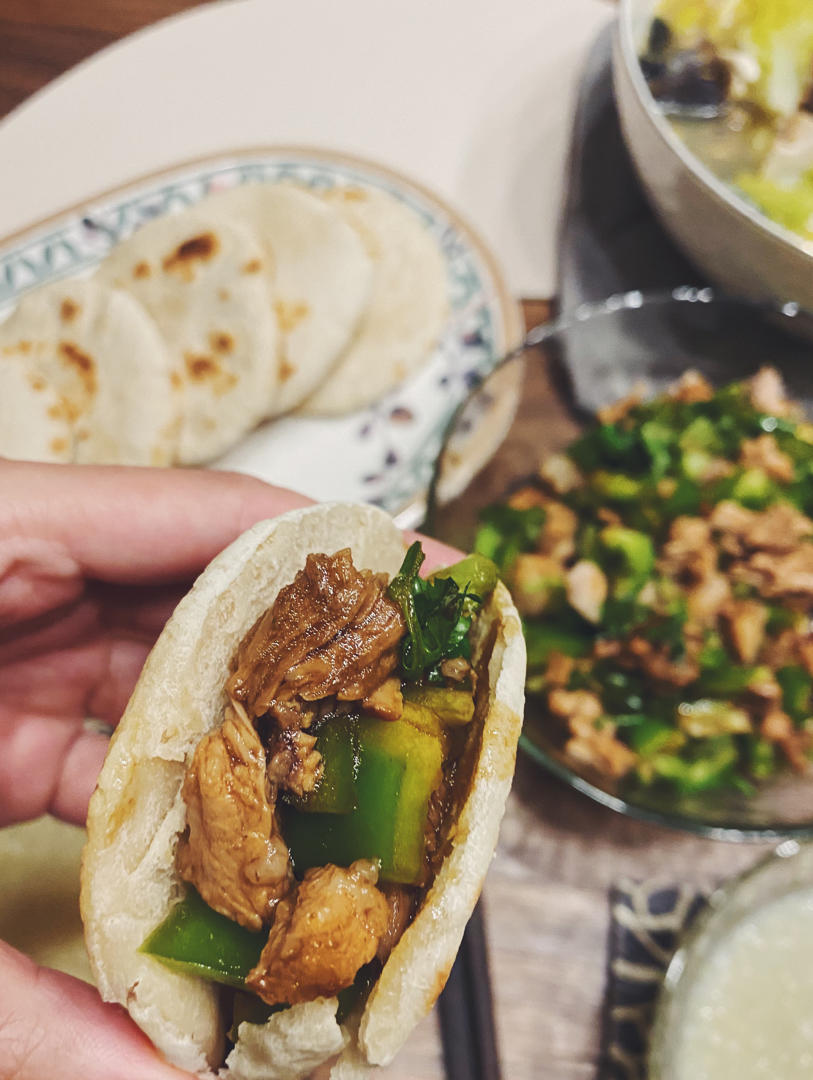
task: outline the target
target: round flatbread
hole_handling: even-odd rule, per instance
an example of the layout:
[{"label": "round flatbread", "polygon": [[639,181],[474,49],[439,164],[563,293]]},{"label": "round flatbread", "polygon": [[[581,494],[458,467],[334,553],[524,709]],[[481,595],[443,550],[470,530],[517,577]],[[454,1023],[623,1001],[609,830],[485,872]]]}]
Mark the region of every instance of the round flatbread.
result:
[{"label": "round flatbread", "polygon": [[181,464],[202,463],[218,456],[258,423],[265,413],[278,377],[276,322],[268,304],[268,284],[262,250],[247,230],[211,217],[196,208],[154,219],[116,247],[101,265],[96,278],[128,291],[140,302],[155,321],[168,350],[173,378],[182,395],[182,418],[177,457]]},{"label": "round flatbread", "polygon": [[36,362],[33,345],[25,342],[22,348],[4,344],[0,336],[0,457],[51,463],[67,463],[73,459],[74,445],[73,429],[65,402]]},{"label": "round flatbread", "polygon": [[269,417],[291,410],[315,390],[338,359],[354,333],[367,304],[372,278],[372,266],[360,237],[334,208],[307,192],[288,183],[248,184],[208,197],[206,211],[249,229],[262,245],[271,278],[271,301],[280,329],[280,382],[268,413]]},{"label": "round flatbread", "polygon": [[26,295],[0,330],[0,349],[30,360],[32,375],[44,377],[52,391],[62,401],[63,419],[72,429],[70,460],[80,463],[167,465],[173,460],[178,431],[180,400],[171,383],[168,355],[155,323],[130,295],[93,280],[68,280],[45,286]]},{"label": "round flatbread", "polygon": [[366,407],[416,373],[430,359],[449,311],[446,265],[441,250],[416,213],[398,199],[380,190],[351,187],[333,189],[322,195],[359,234],[373,263],[371,294],[359,327],[336,366],[322,381],[317,389],[299,408],[306,415],[338,415]]},{"label": "round flatbread", "polygon": [[[174,613],[150,655],[111,746],[89,808],[87,845],[83,863],[81,905],[91,963],[103,998],[121,1003],[173,1064],[199,1073],[221,1065],[224,1039],[216,989],[202,980],[175,973],[137,949],[184,889],[175,869],[175,848],[187,818],[181,790],[186,764],[201,738],[220,724],[225,703],[224,677],[242,637],[302,567],[308,554],[351,548],[354,566],[395,574],[405,553],[402,537],[388,516],[370,506],[332,505],[296,511],[252,528],[215,559]],[[478,668],[478,701],[466,753],[471,779],[448,853],[416,916],[387,961],[362,1015],[341,1026],[336,1019],[337,998],[323,998],[276,1013],[264,1024],[241,1024],[238,1041],[225,1063],[233,1080],[305,1077],[322,1062],[339,1054],[335,1076],[359,1075],[358,1062],[387,1062],[441,991],[490,861],[512,776],[522,711],[525,651],[519,619],[504,587],[499,585],[478,620],[473,660]]]}]

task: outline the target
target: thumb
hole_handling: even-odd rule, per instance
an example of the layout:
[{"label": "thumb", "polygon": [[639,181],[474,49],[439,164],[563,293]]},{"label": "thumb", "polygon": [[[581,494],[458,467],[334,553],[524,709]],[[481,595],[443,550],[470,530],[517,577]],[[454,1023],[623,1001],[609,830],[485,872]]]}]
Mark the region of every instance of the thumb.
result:
[{"label": "thumb", "polygon": [[95,989],[84,982],[41,966],[0,941],[0,1080],[109,1080],[188,1080],[188,1074],[167,1065],[122,1007],[103,1003]]}]

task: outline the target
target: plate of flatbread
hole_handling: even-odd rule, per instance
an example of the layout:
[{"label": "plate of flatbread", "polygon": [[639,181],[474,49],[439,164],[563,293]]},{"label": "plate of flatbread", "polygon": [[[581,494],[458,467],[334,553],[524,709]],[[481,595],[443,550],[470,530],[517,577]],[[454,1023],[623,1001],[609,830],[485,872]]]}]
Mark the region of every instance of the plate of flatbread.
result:
[{"label": "plate of flatbread", "polygon": [[473,383],[520,338],[520,318],[492,257],[472,229],[435,195],[379,165],[317,150],[276,148],[244,151],[177,166],[94,198],[0,244],[0,456],[55,462],[234,468],[322,499],[365,501],[417,521],[437,451],[450,416]]}]

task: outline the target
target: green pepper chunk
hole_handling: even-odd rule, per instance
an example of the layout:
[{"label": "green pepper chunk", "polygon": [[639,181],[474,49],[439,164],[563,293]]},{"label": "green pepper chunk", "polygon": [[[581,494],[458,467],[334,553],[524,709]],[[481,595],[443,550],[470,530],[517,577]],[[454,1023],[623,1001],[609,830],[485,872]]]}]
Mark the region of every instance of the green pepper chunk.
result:
[{"label": "green pepper chunk", "polygon": [[599,537],[600,541],[606,550],[620,561],[624,572],[616,577],[614,592],[617,597],[624,598],[636,595],[652,575],[655,565],[655,549],[651,537],[639,531],[617,525],[611,525],[602,530]]},{"label": "green pepper chunk", "polygon": [[593,638],[588,635],[547,624],[526,621],[523,628],[526,640],[528,670],[536,670],[546,666],[552,653],[558,652],[570,657],[580,657],[588,655],[592,648]]},{"label": "green pepper chunk", "polygon": [[348,814],[357,808],[355,784],[359,764],[358,725],[356,716],[328,717],[318,734],[315,748],[322,757],[322,776],[314,790],[301,797],[289,796],[288,800],[300,810],[309,813]]},{"label": "green pepper chunk", "polygon": [[379,859],[381,880],[412,884],[420,884],[424,875],[425,830],[430,796],[441,780],[443,755],[442,740],[404,719],[393,722],[362,716],[359,720],[359,765],[355,788],[357,808],[349,814],[303,814],[290,807],[282,813],[282,830],[298,876],[308,869],[331,863],[345,867],[358,858]]},{"label": "green pepper chunk", "polygon": [[471,690],[415,684],[410,684],[404,689],[405,709],[410,705],[420,705],[431,711],[441,723],[453,726],[466,725],[474,716],[474,701]]},{"label": "green pepper chunk", "polygon": [[801,722],[811,715],[810,698],[813,680],[805,668],[798,665],[789,665],[776,670],[776,679],[782,690],[784,710],[795,722]]},{"label": "green pepper chunk", "polygon": [[189,887],[186,896],[173,907],[162,923],[151,932],[138,950],[151,955],[173,970],[202,977],[237,988],[244,988],[246,977],[258,962],[267,938],[267,933],[250,931],[210,908],[193,888]]},{"label": "green pepper chunk", "polygon": [[472,593],[483,599],[489,596],[494,589],[498,579],[498,571],[494,561],[483,554],[473,553],[462,560],[448,567],[440,569],[430,576],[434,579],[451,578],[457,585],[461,592]]}]

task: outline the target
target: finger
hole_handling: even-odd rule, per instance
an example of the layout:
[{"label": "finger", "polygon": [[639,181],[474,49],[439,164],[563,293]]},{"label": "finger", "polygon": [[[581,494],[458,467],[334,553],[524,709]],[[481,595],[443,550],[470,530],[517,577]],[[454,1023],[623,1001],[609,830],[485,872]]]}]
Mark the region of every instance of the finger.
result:
[{"label": "finger", "polygon": [[[3,461],[0,466],[4,502],[0,508],[0,537],[19,537],[40,545],[28,567],[19,551],[14,552],[18,579],[21,572],[39,580],[67,580],[76,573],[109,582],[132,583],[177,581],[195,574],[236,537],[254,523],[311,502],[303,496],[244,475],[217,471],[53,465]],[[0,578],[4,571],[0,546]]]},{"label": "finger", "polygon": [[148,1040],[121,1007],[104,1004],[94,988],[59,972],[41,967],[0,941],[0,1078],[18,1080],[120,1080],[189,1080],[189,1074],[179,1071],[162,1060]]},{"label": "finger", "polygon": [[0,826],[31,819],[49,812],[69,822],[83,824],[87,816],[87,806],[110,741],[104,736],[85,730],[81,720],[70,721],[32,714],[11,714],[3,707],[0,719]]},{"label": "finger", "polygon": [[95,640],[72,648],[63,648],[10,663],[0,668],[0,678],[3,687],[2,706],[18,712],[31,711],[48,715],[54,718],[81,719],[87,716],[114,724],[118,720],[131,694],[151,646],[149,641],[101,636]]}]

